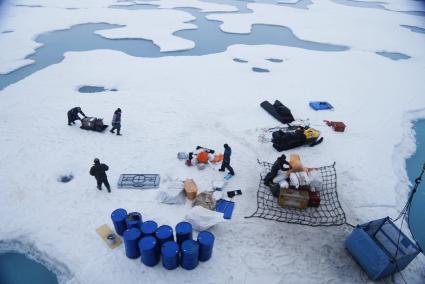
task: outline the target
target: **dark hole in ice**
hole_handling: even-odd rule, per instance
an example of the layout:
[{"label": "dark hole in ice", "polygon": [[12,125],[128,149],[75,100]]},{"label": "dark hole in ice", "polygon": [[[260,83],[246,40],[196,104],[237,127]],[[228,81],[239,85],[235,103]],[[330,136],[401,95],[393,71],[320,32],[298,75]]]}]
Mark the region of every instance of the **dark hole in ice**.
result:
[{"label": "dark hole in ice", "polygon": [[257,67],[253,67],[252,69],[254,72],[258,72],[262,73],[271,72],[267,69],[265,69]]},{"label": "dark hole in ice", "polygon": [[235,62],[242,63],[246,63],[249,61],[237,58],[234,58],[233,61]]},{"label": "dark hole in ice", "polygon": [[379,51],[381,52],[376,52],[376,54],[380,55],[395,61],[400,60],[406,60],[411,58],[411,56],[401,53],[395,52]]},{"label": "dark hole in ice", "polygon": [[265,60],[275,63],[282,63],[283,61],[283,59],[273,58],[269,58]]},{"label": "dark hole in ice", "polygon": [[66,175],[61,175],[58,179],[59,182],[66,183],[70,182],[74,177],[73,174],[70,174]]},{"label": "dark hole in ice", "polygon": [[103,87],[99,86],[83,86],[78,89],[78,91],[81,93],[96,93],[103,92],[107,91],[107,89]]}]

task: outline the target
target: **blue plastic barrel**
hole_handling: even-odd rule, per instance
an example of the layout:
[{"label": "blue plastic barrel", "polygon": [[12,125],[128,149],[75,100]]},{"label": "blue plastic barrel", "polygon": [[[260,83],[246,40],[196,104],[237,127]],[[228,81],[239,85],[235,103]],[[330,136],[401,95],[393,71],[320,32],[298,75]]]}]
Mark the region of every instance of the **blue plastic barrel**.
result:
[{"label": "blue plastic barrel", "polygon": [[128,229],[133,228],[135,228],[140,229],[142,222],[142,215],[138,212],[130,212],[132,213],[128,213],[126,220],[127,226]]},{"label": "blue plastic barrel", "polygon": [[137,258],[140,256],[140,252],[138,246],[139,239],[141,238],[141,233],[139,229],[135,228],[130,228],[125,231],[123,235],[124,242],[125,246],[125,252],[127,257],[130,258]]},{"label": "blue plastic barrel", "polygon": [[181,245],[181,266],[185,269],[189,270],[193,269],[198,265],[199,247],[198,243],[196,241],[192,240],[185,240]]},{"label": "blue plastic barrel", "polygon": [[111,213],[111,218],[114,225],[114,226],[116,233],[122,236],[124,232],[127,228],[126,219],[127,215],[127,211],[124,209],[120,208],[115,210]]},{"label": "blue plastic barrel", "polygon": [[169,270],[171,270],[177,268],[179,264],[179,247],[177,243],[173,241],[168,241],[162,245],[161,252],[162,263],[163,267]]},{"label": "blue plastic barrel", "polygon": [[141,228],[142,237],[143,236],[155,236],[155,233],[158,227],[157,223],[154,221],[153,221],[149,220],[151,221],[146,221],[142,223]]},{"label": "blue plastic barrel", "polygon": [[143,263],[147,266],[155,266],[159,261],[159,252],[156,238],[152,236],[147,236],[142,238],[141,238],[138,245],[140,250],[141,258],[142,263]]},{"label": "blue plastic barrel", "polygon": [[172,227],[171,227],[167,225],[161,225],[156,231],[155,235],[158,241],[160,246],[166,242],[169,241],[174,241],[173,231]]},{"label": "blue plastic barrel", "polygon": [[198,238],[197,238],[199,246],[199,260],[202,261],[206,261],[210,259],[212,255],[213,247],[215,238],[213,234],[207,231],[202,231],[198,234]]},{"label": "blue plastic barrel", "polygon": [[182,244],[183,241],[188,240],[192,240],[192,226],[190,223],[186,222],[181,222],[176,225],[176,238],[178,243],[181,244]]}]

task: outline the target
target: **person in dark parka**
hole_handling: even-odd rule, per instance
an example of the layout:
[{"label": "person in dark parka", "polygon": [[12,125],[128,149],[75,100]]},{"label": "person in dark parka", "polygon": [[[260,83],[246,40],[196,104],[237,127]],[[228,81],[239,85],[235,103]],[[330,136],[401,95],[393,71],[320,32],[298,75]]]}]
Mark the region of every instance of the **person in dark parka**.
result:
[{"label": "person in dark parka", "polygon": [[224,172],[226,168],[228,170],[230,175],[235,175],[233,168],[230,165],[230,158],[232,151],[229,145],[228,144],[224,144],[224,151],[222,164],[220,169],[218,170]]},{"label": "person in dark parka", "polygon": [[115,133],[114,131],[116,128],[117,132],[117,135],[121,136],[120,132],[121,126],[121,110],[119,107],[114,113],[112,121],[112,126],[113,126],[111,130],[110,131],[111,133]]},{"label": "person in dark parka", "polygon": [[82,111],[80,107],[75,107],[70,110],[69,110],[67,114],[68,118],[68,125],[75,124],[76,119],[77,120],[81,120],[81,119],[78,114],[81,114],[84,118],[87,117]]},{"label": "person in dark parka", "polygon": [[105,164],[101,164],[98,158],[94,158],[94,165],[91,167],[90,171],[90,175],[94,176],[97,182],[97,188],[102,191],[102,183],[104,184],[110,194],[111,192],[111,191],[109,183],[107,178],[106,171],[110,168]]},{"label": "person in dark parka", "polygon": [[[283,153],[281,156],[277,158],[277,159],[271,168],[271,170],[266,176],[264,182],[267,186],[277,175],[279,170],[286,171],[287,171],[293,168],[291,166],[288,161],[287,163],[286,157]],[[284,167],[286,165],[289,167]]]}]

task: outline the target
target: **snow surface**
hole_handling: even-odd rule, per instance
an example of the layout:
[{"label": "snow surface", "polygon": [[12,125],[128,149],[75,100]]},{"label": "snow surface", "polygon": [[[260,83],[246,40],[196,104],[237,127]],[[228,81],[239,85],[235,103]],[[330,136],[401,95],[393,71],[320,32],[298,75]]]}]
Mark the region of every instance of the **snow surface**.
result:
[{"label": "snow surface", "polygon": [[[336,162],[339,196],[349,222],[355,224],[397,214],[404,204],[409,190],[404,160],[415,150],[410,121],[425,116],[423,73],[424,63],[423,38],[403,28],[398,28],[400,24],[422,26],[418,17],[381,10],[350,8],[327,1],[317,1],[306,10],[260,4],[248,4],[253,14],[213,15],[224,20],[223,29],[248,32],[252,23],[283,24],[305,39],[349,45],[354,48],[345,52],[322,52],[275,46],[232,46],[223,53],[194,57],[135,58],[119,52],[105,50],[67,53],[63,62],[44,69],[0,91],[0,159],[0,240],[18,240],[23,250],[35,250],[49,256],[47,263],[57,266],[63,283],[267,283],[361,283],[369,281],[366,275],[348,254],[342,244],[350,232],[349,226],[318,228],[245,218],[255,210],[260,168],[255,160],[274,161],[278,154],[270,145],[257,142],[261,129],[279,124],[259,107],[260,101],[279,99],[290,108],[297,118],[309,118],[313,126],[322,131],[325,141],[314,148],[299,148],[285,153],[299,153],[306,166],[322,166]],[[223,175],[209,167],[202,171],[187,167],[176,158],[177,152],[193,150],[198,144],[221,151],[224,142],[233,148],[232,163],[237,175],[229,182],[228,189],[242,189],[243,195],[235,198],[236,205],[233,218],[213,228],[216,239],[213,258],[191,272],[180,269],[168,272],[160,266],[149,268],[125,257],[123,246],[111,251],[94,232],[103,222],[111,225],[110,212],[119,207],[141,212],[144,219],[175,226],[192,207],[188,200],[184,206],[157,204],[155,189],[142,191],[117,189],[115,185],[121,173],[161,173],[162,189],[175,179],[193,177],[201,190],[210,190],[213,180],[221,180]],[[105,8],[118,3],[94,1],[72,1],[72,7],[86,7],[79,10],[67,10],[66,1],[46,1],[36,2],[58,8],[39,8],[17,7],[10,10],[2,30],[22,30],[14,43],[6,37],[15,33],[1,34],[0,41],[15,49],[0,59],[0,70],[5,70],[31,52],[37,44],[30,39],[41,32],[66,28],[75,23],[104,21],[114,24],[137,25],[138,37],[144,30],[143,21],[148,21],[156,44],[166,37],[164,48],[182,48],[182,42],[172,36],[172,32],[191,25],[183,23],[192,16],[175,10],[137,10],[138,19],[132,11]],[[66,125],[66,111],[80,105],[86,114],[101,117],[108,124],[116,107],[123,109],[123,137],[86,131]],[[110,166],[109,179],[114,188],[112,194],[95,189],[95,180],[87,173],[95,156]],[[408,283],[423,283],[425,278],[425,258],[420,254],[402,274]],[[82,85],[105,86],[119,91],[99,94],[82,94],[76,90]],[[403,52],[413,57],[409,60],[392,61],[373,53],[377,50]],[[308,107],[308,100],[327,100],[335,107],[335,111],[315,112]],[[323,118],[347,123],[346,133],[336,133],[322,123]],[[57,182],[58,175],[72,173],[75,179],[66,184]],[[404,283],[398,274],[382,283]],[[253,67],[268,69],[269,73],[251,72]],[[269,62],[269,58],[284,59],[280,64]],[[29,21],[49,16],[49,22]],[[234,63],[233,58],[244,58],[245,64]],[[131,30],[125,30],[114,36],[122,36]],[[28,4],[36,1],[20,1]]]}]

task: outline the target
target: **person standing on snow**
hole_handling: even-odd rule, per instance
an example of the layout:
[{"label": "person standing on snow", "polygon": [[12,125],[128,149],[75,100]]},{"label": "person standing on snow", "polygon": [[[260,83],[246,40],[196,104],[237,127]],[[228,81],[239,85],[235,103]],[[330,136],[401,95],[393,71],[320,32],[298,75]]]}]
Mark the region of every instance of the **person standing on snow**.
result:
[{"label": "person standing on snow", "polygon": [[68,125],[75,124],[76,119],[77,120],[81,120],[81,119],[78,114],[80,114],[85,118],[87,117],[82,111],[80,107],[75,107],[70,110],[69,110],[67,114],[68,118]]},{"label": "person standing on snow", "polygon": [[102,190],[102,183],[104,184],[110,194],[111,192],[111,191],[109,183],[107,178],[106,171],[108,171],[109,167],[105,164],[101,164],[98,158],[94,158],[94,164],[91,168],[90,171],[90,175],[94,176],[97,182],[97,186],[98,190]]},{"label": "person standing on snow", "polygon": [[230,175],[233,176],[235,175],[233,168],[230,165],[230,159],[232,151],[229,145],[228,144],[224,144],[224,151],[222,164],[220,169],[218,170],[224,172],[226,168],[228,170]]},{"label": "person standing on snow", "polygon": [[111,133],[115,133],[114,131],[116,128],[117,132],[117,135],[121,136],[120,132],[121,126],[121,110],[119,107],[114,113],[112,121],[112,126],[113,126],[111,130],[110,131]]}]

